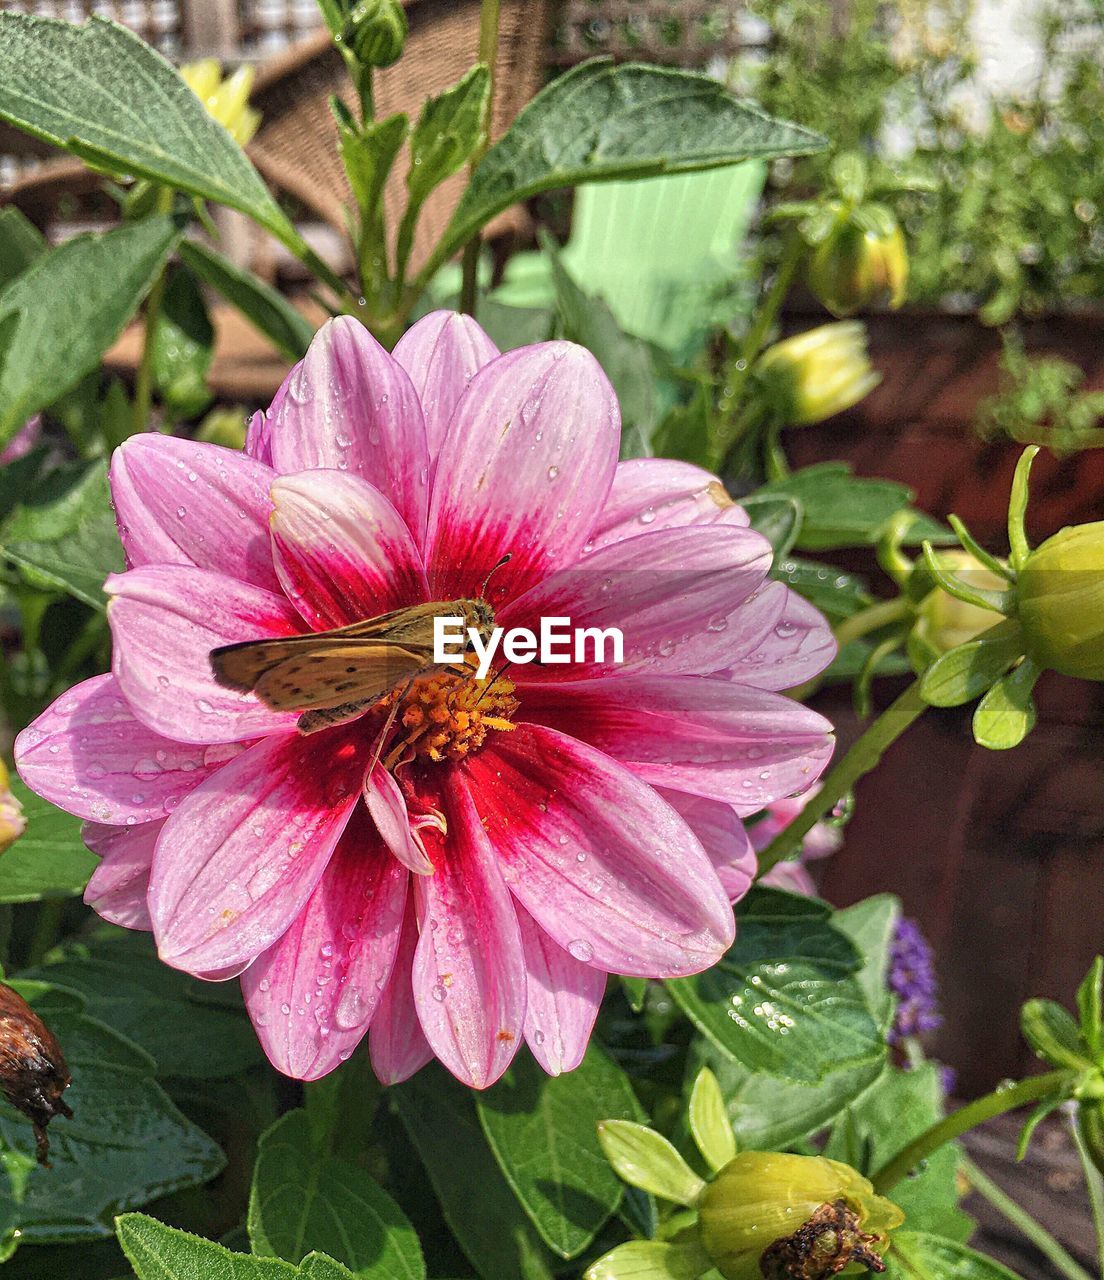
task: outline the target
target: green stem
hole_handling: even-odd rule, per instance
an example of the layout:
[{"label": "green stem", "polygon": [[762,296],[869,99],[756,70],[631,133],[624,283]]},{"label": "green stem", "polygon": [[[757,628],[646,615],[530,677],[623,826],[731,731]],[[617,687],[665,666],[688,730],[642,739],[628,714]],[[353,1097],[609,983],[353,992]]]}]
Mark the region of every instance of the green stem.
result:
[{"label": "green stem", "polygon": [[1012,1224],[1068,1280],[1093,1280],[1092,1276],[1068,1253],[1058,1240],[994,1182],[968,1157],[960,1156],[959,1167],[972,1187]]},{"label": "green stem", "polygon": [[910,613],[911,605],[903,596],[892,600],[881,601],[859,611],[839,624],[834,630],[834,635],[840,650],[853,641],[894,622],[904,619]]},{"label": "green stem", "polygon": [[58,940],[65,906],[65,899],[50,899],[41,902],[28,952],[28,966],[34,966],[41,962]]},{"label": "green stem", "polygon": [[[479,59],[489,70],[489,88],[480,142],[472,156],[470,171],[474,172],[489,147],[495,97],[500,18],[500,0],[481,0]],[[462,261],[462,279],[460,299],[460,311],[475,316],[479,258],[482,234],[476,233],[464,247]]]},{"label": "green stem", "polygon": [[754,362],[764,345],[793,282],[794,277],[805,253],[805,244],[796,234],[791,240],[781,261],[769,291],[758,311],[756,318],[741,343],[725,388],[724,403],[718,417],[717,431],[713,444],[713,453],[722,461],[736,439],[736,427],[743,419],[743,392]]},{"label": "green stem", "polygon": [[[167,286],[168,271],[163,267],[152,287],[146,300],[142,352],[136,373],[132,417],[132,431],[137,434],[147,429],[152,406],[154,348],[157,326]],[[155,212],[162,214],[171,213],[173,205],[173,191],[169,188],[160,188],[157,194]]]},{"label": "green stem", "polygon": [[827,774],[818,793],[810,800],[800,815],[774,838],[759,856],[759,875],[764,873],[798,849],[803,838],[819,820],[829,813],[838,802],[851,791],[857,781],[877,765],[888,748],[924,711],[927,705],[920,696],[919,681],[914,681],[869,727]]},{"label": "green stem", "polygon": [[1076,1117],[1070,1116],[1070,1127],[1082,1165],[1093,1218],[1101,1276],[1104,1277],[1104,1181],[1089,1152],[1082,1135]]},{"label": "green stem", "polygon": [[1058,1070],[1029,1078],[996,1090],[966,1105],[939,1121],[907,1145],[871,1178],[875,1190],[883,1194],[893,1188],[920,1164],[947,1143],[956,1139],[980,1124],[1012,1110],[1071,1088],[1076,1073],[1067,1070]]}]

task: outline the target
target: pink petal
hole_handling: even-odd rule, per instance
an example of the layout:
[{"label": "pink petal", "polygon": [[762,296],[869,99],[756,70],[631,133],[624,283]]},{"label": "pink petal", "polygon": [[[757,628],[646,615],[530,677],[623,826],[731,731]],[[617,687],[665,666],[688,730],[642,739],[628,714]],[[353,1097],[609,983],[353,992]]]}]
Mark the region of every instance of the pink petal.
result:
[{"label": "pink petal", "polygon": [[270,432],[266,413],[259,411],[253,414],[248,423],[244,451],[246,456],[270,466],[272,462]]},{"label": "pink petal", "polygon": [[254,959],[274,943],[294,921],[317,885],[358,799],[363,768],[354,736],[338,729],[309,739],[295,734],[272,737],[254,745],[200,785],[169,817],[156,850],[150,892],[150,911],[162,960],[194,974],[215,971]]},{"label": "pink petal", "polygon": [[385,846],[402,865],[415,874],[433,874],[433,865],[426,852],[421,836],[413,829],[402,792],[394,777],[377,761],[371,772],[366,776],[364,784],[364,798],[366,807]]},{"label": "pink petal", "polygon": [[152,929],[147,900],[151,867],[156,844],[164,824],[164,820],[125,827],[85,823],[81,835],[89,848],[102,859],[85,888],[84,901],[106,920],[125,928],[148,931]]},{"label": "pink petal", "polygon": [[403,919],[408,875],[386,851],[366,814],[355,811],[309,901],[284,934],[243,973],[242,986],[249,1012],[268,1058],[281,1073],[300,1080],[316,1080],[347,1060],[365,1034],[391,973]]},{"label": "pink petal", "polygon": [[472,317],[458,313],[441,310],[428,314],[412,326],[395,345],[393,357],[408,373],[419,396],[424,414],[430,458],[431,476],[444,441],[449,421],[458,400],[477,371],[500,354],[498,348]]},{"label": "pink petal", "polygon": [[619,628],[624,638],[624,664],[614,664],[612,646],[607,647],[605,662],[587,661],[554,666],[534,664],[512,668],[511,679],[527,683],[587,678],[639,670],[661,671],[666,674],[711,672],[725,666],[758,641],[776,613],[764,617],[756,595],[771,564],[771,545],[756,532],[736,526],[670,528],[621,541],[588,555],[578,566],[555,573],[502,611],[501,626],[524,625],[536,630],[542,617],[567,617],[573,627]]},{"label": "pink petal", "polygon": [[266,416],[266,427],[274,468],[283,474],[323,468],[347,471],[369,481],[393,503],[419,542],[425,525],[429,462],[422,410],[410,378],[358,320],[343,315],[322,325],[303,360],[294,367]]},{"label": "pink petal", "polygon": [[524,716],[567,732],[629,766],[636,775],[653,785],[733,803],[741,813],[753,812],[779,797],[807,789],[827,764],[833,750],[832,725],[819,714],[779,694],[743,686],[715,677],[628,676],[524,688]]},{"label": "pink petal", "polygon": [[779,690],[792,688],[816,676],[834,660],[838,647],[828,622],[816,608],[792,590],[780,583],[771,589],[783,588],[785,604],[781,616],[757,647],[734,664],[727,673],[738,682],[770,690]]},{"label": "pink petal", "polygon": [[486,1088],[502,1075],[519,1047],[525,1010],[525,961],[515,910],[466,786],[457,769],[443,770],[441,808],[447,818],[448,837],[429,831],[426,842],[435,873],[414,879],[420,934],[413,965],[414,997],[421,1025],[435,1054],[458,1079],[475,1088]]},{"label": "pink petal", "polygon": [[311,627],[319,631],[343,626],[427,599],[427,585],[418,550],[404,521],[381,492],[359,477],[336,471],[318,470],[280,478],[272,487],[272,554],[281,586]]},{"label": "pink petal", "polygon": [[109,577],[104,588],[112,598],[107,609],[114,642],[113,671],[136,716],[152,730],[183,742],[210,743],[241,741],[295,726],[295,714],[270,711],[256,696],[228,690],[216,683],[209,656],[212,649],[235,642],[299,634],[303,623],[283,596],[203,570],[181,566],[152,566]]},{"label": "pink petal", "polygon": [[758,865],[755,851],[737,812],[730,804],[664,788],[657,788],[661,796],[679,812],[701,842],[731,903],[740,900],[747,892],[755,878]]},{"label": "pink petal", "polygon": [[369,1049],[372,1066],[378,1079],[385,1085],[397,1084],[407,1079],[433,1058],[433,1052],[422,1030],[415,1005],[412,978],[415,951],[419,939],[412,895],[408,900],[393,969],[372,1023],[369,1036]]},{"label": "pink petal", "polygon": [[80,683],[61,696],[16,739],[14,753],[21,777],[37,794],[81,818],[114,824],[146,823],[166,816],[187,793],[228,758],[227,748],[180,744],[154,732],[135,718],[113,675],[102,675]]},{"label": "pink petal", "polygon": [[272,590],[278,589],[268,539],[269,492],[274,475],[269,467],[234,450],[150,432],[132,436],[114,452],[110,474],[112,499],[129,567],[177,563],[211,570]]},{"label": "pink petal", "polygon": [[734,503],[717,477],[699,467],[685,462],[653,458],[641,458],[618,463],[608,498],[588,541],[588,552],[646,531],[690,525],[723,523],[746,527],[749,523],[747,513]]},{"label": "pink petal", "polygon": [[526,1041],[535,1058],[548,1074],[557,1075],[575,1069],[583,1059],[606,986],[606,973],[578,960],[557,944],[519,904],[516,908],[524,946],[527,972],[527,1003],[524,1027]]},{"label": "pink petal", "polygon": [[592,354],[564,341],[526,347],[499,357],[477,373],[456,407],[437,463],[430,505],[427,561],[434,598],[450,599],[475,596],[487,572],[507,552],[512,560],[495,575],[491,598],[498,601],[523,591],[551,570],[577,557],[606,498],[615,468],[620,437],[619,412],[612,388]]},{"label": "pink petal", "polygon": [[608,971],[634,976],[671,977],[700,971],[716,961],[732,941],[734,925],[729,903],[698,839],[671,806],[619,764],[585,744],[548,728],[526,724],[499,735],[466,763],[472,794],[511,891],[546,932],[576,959]]},{"label": "pink petal", "polygon": [[784,890],[804,896],[817,897],[816,887],[810,875],[800,861],[785,861],[777,864],[762,876],[759,881],[760,884]]}]

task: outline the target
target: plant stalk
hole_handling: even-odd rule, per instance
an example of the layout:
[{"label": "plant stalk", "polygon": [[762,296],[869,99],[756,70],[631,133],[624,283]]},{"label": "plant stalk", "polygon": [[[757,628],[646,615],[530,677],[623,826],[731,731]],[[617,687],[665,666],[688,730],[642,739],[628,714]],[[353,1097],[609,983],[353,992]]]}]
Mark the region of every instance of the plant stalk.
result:
[{"label": "plant stalk", "polygon": [[1101,1277],[1104,1277],[1104,1180],[1088,1151],[1075,1115],[1069,1115],[1069,1125],[1082,1165],[1093,1218]]},{"label": "plant stalk", "polygon": [[818,793],[812,797],[800,815],[776,836],[759,856],[759,875],[763,874],[798,849],[803,838],[819,820],[829,813],[839,801],[849,793],[857,782],[877,765],[888,748],[924,711],[927,705],[920,696],[919,683],[917,679],[878,717],[827,774]]},{"label": "plant stalk", "polygon": [[853,641],[894,622],[902,620],[908,615],[911,607],[908,601],[902,596],[891,600],[881,601],[861,610],[842,621],[834,630],[834,635],[840,650]]},{"label": "plant stalk", "polygon": [[959,1166],[971,1187],[1014,1226],[1068,1280],[1093,1280],[1092,1276],[1066,1250],[1060,1242],[966,1156],[961,1156]]},{"label": "plant stalk", "polygon": [[[157,326],[167,287],[168,269],[163,267],[148,294],[145,311],[142,352],[136,372],[132,413],[132,433],[146,431],[152,407],[153,369],[154,348]],[[154,211],[159,214],[172,213],[174,193],[171,188],[158,189]]]},{"label": "plant stalk", "polygon": [[1035,1102],[1071,1087],[1076,1073],[1066,1070],[1057,1070],[1020,1081],[1007,1087],[997,1089],[966,1105],[936,1123],[906,1146],[874,1175],[871,1180],[876,1191],[883,1194],[893,1188],[915,1168],[948,1142],[958,1138],[978,1125],[1014,1109]]},{"label": "plant stalk", "polygon": [[[495,99],[500,18],[500,0],[481,0],[479,60],[487,66],[489,74],[489,88],[480,141],[473,154],[469,172],[473,173],[489,147]],[[475,316],[479,256],[481,244],[481,233],[476,233],[464,247],[462,261],[462,280],[460,298],[460,311]]]}]

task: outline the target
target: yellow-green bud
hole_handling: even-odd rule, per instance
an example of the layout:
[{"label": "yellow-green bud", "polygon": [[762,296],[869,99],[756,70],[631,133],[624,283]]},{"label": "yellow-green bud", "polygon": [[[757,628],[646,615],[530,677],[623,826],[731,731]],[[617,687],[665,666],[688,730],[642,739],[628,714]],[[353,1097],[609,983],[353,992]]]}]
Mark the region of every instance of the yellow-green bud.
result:
[{"label": "yellow-green bud", "polygon": [[195,438],[202,441],[240,450],[244,447],[246,436],[246,414],[244,408],[226,408],[214,409],[205,416],[195,432]]},{"label": "yellow-green bud", "polygon": [[821,326],[778,342],[764,352],[756,365],[756,377],[784,425],[797,426],[817,423],[856,404],[881,381],[868,359],[865,327],[858,321],[845,321]]},{"label": "yellow-green bud", "polygon": [[1094,680],[1104,680],[1104,521],[1065,528],[1030,553],[1019,574],[1017,583],[1018,615],[1026,637],[1029,655],[1040,664],[1067,675]]},{"label": "yellow-green bud", "polygon": [[404,6],[397,0],[360,0],[353,7],[349,15],[347,40],[358,61],[363,65],[382,68],[392,65],[402,54],[408,31],[408,24]]},{"label": "yellow-green bud", "polygon": [[[988,630],[1001,620],[1001,615],[979,605],[960,600],[937,586],[924,596],[917,610],[917,617],[908,641],[909,653],[917,669],[923,670],[936,658]],[[1005,590],[1008,583],[964,550],[941,550],[936,554],[940,567],[969,586],[984,590]],[[922,566],[916,572],[924,573]]]},{"label": "yellow-green bud", "polygon": [[850,1166],[824,1157],[748,1151],[738,1154],[706,1188],[699,1203],[701,1240],[716,1269],[728,1280],[762,1280],[763,1275],[800,1275],[816,1280],[836,1274],[852,1261],[876,1263],[888,1247],[890,1232],[905,1220],[899,1206],[875,1193],[870,1182]]},{"label": "yellow-green bud", "polygon": [[229,77],[223,78],[220,64],[214,59],[209,58],[182,66],[179,71],[183,79],[204,104],[209,114],[227,129],[241,146],[245,146],[255,134],[260,122],[260,113],[247,104],[254,77],[254,68],[247,66],[240,67]]},{"label": "yellow-green bud", "polygon": [[22,807],[10,791],[10,780],[6,767],[0,761],[0,854],[4,853],[22,835],[26,828],[26,821],[23,816]]},{"label": "yellow-green bud", "polygon": [[849,218],[841,223],[814,251],[809,266],[807,280],[813,292],[833,315],[847,317],[868,306],[888,306],[895,309],[905,300],[908,276],[908,258],[904,237],[899,226],[887,215],[888,226],[875,230]]}]

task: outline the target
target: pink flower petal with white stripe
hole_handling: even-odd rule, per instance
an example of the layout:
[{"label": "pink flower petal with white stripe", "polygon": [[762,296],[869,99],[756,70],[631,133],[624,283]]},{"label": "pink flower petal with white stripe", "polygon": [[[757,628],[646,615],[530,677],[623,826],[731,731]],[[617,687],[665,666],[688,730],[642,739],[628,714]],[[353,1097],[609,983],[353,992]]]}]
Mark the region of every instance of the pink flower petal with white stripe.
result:
[{"label": "pink flower petal with white stripe", "polygon": [[355,811],[313,893],[285,933],[246,970],[241,979],[247,1007],[267,1057],[284,1074],[300,1080],[316,1080],[346,1060],[366,1033],[391,973],[404,914],[408,875],[384,847],[366,814]]},{"label": "pink flower petal with white stripe", "polygon": [[382,492],[357,476],[335,471],[318,470],[282,477],[272,485],[273,513],[271,519],[272,555],[281,586],[310,626],[318,631],[337,628],[427,599],[428,587],[417,546],[405,522]]},{"label": "pink flower petal with white stripe", "polygon": [[757,871],[757,856],[741,820],[732,805],[683,792],[657,788],[660,795],[679,812],[701,842],[731,903],[740,900],[751,886]]},{"label": "pink flower petal with white stripe", "polygon": [[555,942],[519,904],[516,908],[524,946],[527,975],[527,1001],[524,1027],[526,1043],[542,1068],[550,1075],[558,1075],[576,1068],[584,1056],[606,986],[606,973],[577,959]]},{"label": "pink flower petal with white stripe", "polygon": [[777,621],[761,642],[731,667],[726,674],[740,683],[770,690],[791,689],[811,679],[830,665],[839,649],[828,621],[816,608],[794,591],[779,583],[771,589],[784,591],[784,607]]},{"label": "pink flower petal with white stripe", "polygon": [[83,819],[112,824],[146,823],[165,817],[197,783],[226,761],[226,748],[183,744],[158,734],[136,719],[114,676],[96,676],[68,690],[17,737],[14,752],[20,775],[38,794]]},{"label": "pink flower petal with white stripe", "polygon": [[597,681],[525,686],[525,717],[567,732],[622,762],[650,784],[732,803],[744,814],[783,796],[809,788],[826,766],[833,749],[832,726],[821,715],[780,694],[739,685],[718,677],[676,677],[629,675]]},{"label": "pink flower petal with white stripe", "polygon": [[381,491],[403,516],[416,539],[420,540],[425,524],[429,461],[423,412],[409,376],[358,320],[343,315],[322,325],[303,360],[295,366],[266,416],[265,430],[274,468],[284,474],[316,469],[333,469],[360,476]]},{"label": "pink flower petal with white stripe", "polygon": [[496,345],[472,317],[450,311],[434,311],[416,322],[400,339],[393,350],[393,357],[408,373],[421,402],[425,420],[432,476],[454,408],[475,374],[500,354]]},{"label": "pink flower petal with white stripe", "polygon": [[459,771],[449,769],[442,774],[440,808],[447,818],[448,835],[427,832],[426,847],[434,866],[433,875],[416,877],[413,881],[420,933],[413,966],[414,998],[422,1028],[437,1057],[463,1082],[475,1088],[486,1088],[501,1076],[515,1055],[521,1041],[526,997],[524,954],[515,910],[496,857]]},{"label": "pink flower petal with white stripe", "polygon": [[377,761],[364,782],[364,799],[366,807],[386,848],[408,870],[418,875],[433,874],[433,865],[426,852],[422,837],[412,826],[403,794],[394,777]]},{"label": "pink flower petal with white stripe", "polygon": [[232,643],[298,634],[304,629],[300,617],[283,596],[200,569],[174,565],[152,566],[109,577],[104,587],[111,599],[107,610],[114,642],[113,672],[135,715],[153,731],[184,742],[213,743],[241,741],[295,727],[296,714],[270,711],[254,694],[228,690],[217,684],[210,661],[211,650]]},{"label": "pink flower petal with white stripe", "polygon": [[85,887],[84,902],[109,922],[125,928],[144,931],[152,930],[147,900],[152,863],[156,844],[164,824],[163,820],[130,827],[86,823],[81,832],[86,845],[102,859]]},{"label": "pink flower petal with white stripe", "polygon": [[465,768],[486,837],[490,840],[511,891],[544,930],[576,959],[614,973],[668,978],[698,972],[716,962],[732,940],[734,925],[729,903],[700,842],[675,810],[616,761],[567,735],[538,725],[522,724],[511,733],[498,735]]},{"label": "pink flower petal with white stripe", "polygon": [[211,444],[145,432],[128,438],[113,454],[110,472],[112,498],[128,565],[133,568],[154,564],[182,564],[210,570],[277,591],[268,538],[269,492],[274,475],[270,467],[243,454]]},{"label": "pink flower petal with white stripe", "polygon": [[497,603],[527,589],[550,571],[577,558],[606,500],[616,465],[620,432],[618,407],[611,386],[594,357],[582,348],[566,342],[550,342],[507,353],[479,370],[456,406],[434,473],[426,556],[433,598],[450,599],[476,595],[486,574],[505,553],[512,558],[494,577],[490,598]]},{"label": "pink flower petal with white stripe", "polygon": [[587,553],[647,531],[691,525],[724,523],[744,527],[748,525],[748,514],[732,500],[717,477],[690,463],[654,458],[645,458],[619,462],[607,500],[585,548]]},{"label": "pink flower petal with white stripe", "polygon": [[604,661],[597,662],[589,650],[585,661],[552,666],[535,663],[512,669],[511,678],[526,685],[562,679],[578,680],[645,670],[672,673],[713,671],[731,662],[734,654],[758,641],[764,623],[752,602],[772,563],[770,544],[757,533],[739,526],[672,528],[627,539],[594,552],[576,566],[552,575],[504,609],[499,620],[503,627],[523,625],[538,631],[542,617],[566,617],[574,628],[618,629],[623,637],[623,663],[617,664],[612,643],[606,646]]},{"label": "pink flower petal with white stripe", "polygon": [[369,1052],[374,1072],[383,1085],[397,1084],[407,1079],[433,1058],[434,1054],[423,1032],[415,1004],[412,980],[414,958],[418,940],[418,930],[413,895],[409,895],[393,969],[372,1023],[369,1035]]},{"label": "pink flower petal with white stripe", "polygon": [[326,867],[359,797],[363,762],[359,761],[356,739],[338,730],[308,738],[293,734],[270,737],[248,749],[198,786],[167,820],[155,856],[149,896],[150,911],[160,956],[169,965],[199,975],[252,960],[281,937],[305,906]]}]

